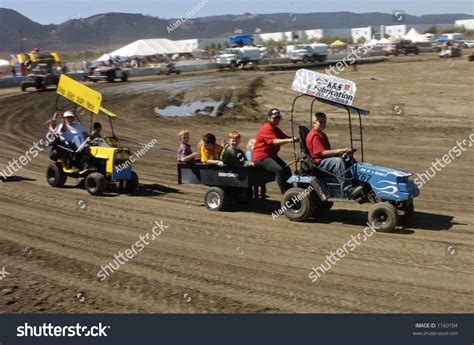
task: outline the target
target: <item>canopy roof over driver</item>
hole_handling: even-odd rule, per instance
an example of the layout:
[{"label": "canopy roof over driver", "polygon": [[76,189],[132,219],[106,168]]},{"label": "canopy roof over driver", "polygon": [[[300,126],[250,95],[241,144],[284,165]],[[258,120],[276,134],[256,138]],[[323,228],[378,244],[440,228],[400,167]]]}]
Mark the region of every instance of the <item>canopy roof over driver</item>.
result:
[{"label": "canopy roof over driver", "polygon": [[296,72],[291,89],[302,94],[312,97],[321,102],[344,109],[355,114],[368,115],[369,111],[352,106],[352,104],[356,91],[356,84],[352,81],[304,69],[300,69]]},{"label": "canopy roof over driver", "polygon": [[101,106],[102,98],[102,94],[97,91],[92,89],[73,79],[64,74],[63,73],[60,77],[59,83],[57,89],[57,93],[62,96],[83,108],[89,111],[94,114],[99,114],[100,110],[101,111],[110,117],[116,117],[117,115]]}]

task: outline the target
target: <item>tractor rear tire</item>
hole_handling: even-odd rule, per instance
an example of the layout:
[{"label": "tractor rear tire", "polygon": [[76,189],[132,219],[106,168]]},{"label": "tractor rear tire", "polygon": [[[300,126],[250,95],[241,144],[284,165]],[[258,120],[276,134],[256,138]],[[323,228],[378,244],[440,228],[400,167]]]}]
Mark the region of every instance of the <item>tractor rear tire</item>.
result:
[{"label": "tractor rear tire", "polygon": [[[306,195],[304,188],[292,188],[287,190],[283,196],[281,203],[281,208],[284,212],[285,216],[291,221],[301,222],[306,220],[313,213],[314,209],[314,197],[312,194]],[[305,195],[299,200],[301,195]],[[294,200],[296,197],[297,201]]]},{"label": "tractor rear tire", "polygon": [[84,185],[85,185],[85,189],[92,195],[97,196],[101,195],[105,191],[107,184],[107,183],[103,174],[97,172],[93,172],[95,173],[92,173],[86,177]]},{"label": "tractor rear tire", "polygon": [[399,223],[399,215],[396,207],[389,203],[385,202],[381,202],[375,204],[369,211],[368,216],[368,220],[369,224],[375,228],[379,232],[392,232]]},{"label": "tractor rear tire", "polygon": [[222,188],[218,187],[210,187],[206,192],[204,198],[204,202],[207,209],[211,211],[221,211],[225,209],[227,202],[225,192]]},{"label": "tractor rear tire", "polygon": [[59,188],[64,186],[65,183],[67,179],[67,175],[63,172],[62,165],[59,163],[54,163],[49,165],[47,169],[46,174],[47,181],[50,186]]}]

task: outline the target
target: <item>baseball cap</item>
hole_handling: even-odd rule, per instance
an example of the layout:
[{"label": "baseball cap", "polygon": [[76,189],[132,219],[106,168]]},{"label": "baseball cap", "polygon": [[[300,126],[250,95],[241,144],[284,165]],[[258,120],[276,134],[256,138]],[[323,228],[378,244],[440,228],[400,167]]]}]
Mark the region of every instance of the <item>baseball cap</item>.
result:
[{"label": "baseball cap", "polygon": [[277,108],[271,108],[268,112],[267,116],[269,117],[272,116],[276,115],[281,116],[280,110]]},{"label": "baseball cap", "polygon": [[75,117],[74,113],[71,111],[66,111],[65,113],[64,111],[63,117]]}]

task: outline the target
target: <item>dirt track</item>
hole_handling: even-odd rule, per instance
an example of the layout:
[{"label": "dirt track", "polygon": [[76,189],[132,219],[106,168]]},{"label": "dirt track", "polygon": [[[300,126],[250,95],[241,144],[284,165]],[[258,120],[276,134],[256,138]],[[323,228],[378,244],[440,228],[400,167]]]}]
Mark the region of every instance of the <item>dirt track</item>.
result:
[{"label": "dirt track", "polygon": [[[378,233],[337,264],[314,284],[307,278],[311,268],[323,262],[326,254],[335,250],[364,228],[368,205],[336,205],[328,219],[293,224],[283,217],[272,220],[271,212],[279,207],[279,196],[273,183],[269,187],[270,201],[230,212],[210,213],[203,205],[204,186],[177,185],[175,155],[177,130],[190,128],[194,144],[200,135],[211,130],[220,140],[228,131],[238,129],[243,135],[243,144],[256,133],[267,107],[276,106],[287,112],[294,95],[289,89],[294,72],[242,72],[234,74],[228,72],[166,78],[149,78],[124,84],[89,84],[104,93],[105,107],[120,114],[115,124],[118,135],[134,142],[145,143],[156,137],[160,145],[174,151],[151,149],[134,167],[143,183],[135,196],[110,194],[103,197],[91,197],[70,180],[65,189],[53,189],[46,184],[44,173],[48,161],[45,151],[0,186],[0,267],[9,273],[0,283],[0,312],[389,312],[473,312],[474,274],[473,149],[469,149],[427,183],[416,201],[416,212],[410,226],[395,233]],[[415,172],[423,172],[460,140],[468,137],[473,128],[473,64],[459,58],[452,61],[401,57],[390,61],[406,62],[361,65],[356,73],[349,69],[340,76],[357,82],[358,92],[354,104],[372,111],[364,120],[366,161]],[[0,150],[0,171],[13,158],[18,158],[45,134],[45,121],[53,114],[55,92],[22,93],[3,89],[0,101],[0,123],[2,130]],[[201,117],[170,118],[154,117],[153,107],[203,99],[227,99],[237,104],[217,118]],[[106,280],[100,283],[96,275],[101,266],[109,263],[117,252],[128,248],[162,219],[169,226],[163,234]],[[329,116],[328,130],[333,146],[348,146],[346,117],[343,112],[322,106]],[[298,109],[299,122],[307,121],[309,102],[305,100]],[[292,148],[287,145],[282,151],[283,158],[291,162]],[[392,109],[400,104],[405,112],[398,116]],[[281,127],[289,133],[289,123],[286,115]],[[128,143],[134,151],[139,145]]]}]

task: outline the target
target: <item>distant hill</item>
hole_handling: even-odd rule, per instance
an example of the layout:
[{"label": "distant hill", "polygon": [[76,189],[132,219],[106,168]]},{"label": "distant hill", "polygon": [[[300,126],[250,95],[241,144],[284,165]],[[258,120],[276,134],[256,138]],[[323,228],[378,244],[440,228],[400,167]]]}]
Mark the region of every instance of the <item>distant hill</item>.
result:
[{"label": "distant hill", "polygon": [[[293,13],[222,15],[197,18],[189,20],[177,29],[169,33],[166,27],[177,20],[127,13],[107,13],[95,15],[87,18],[70,20],[58,25],[41,25],[13,10],[0,7],[0,52],[18,52],[22,49],[26,51],[38,46],[47,49],[71,51],[72,50],[106,48],[126,44],[141,38],[162,38],[177,39],[223,37],[227,36],[233,33],[235,29],[240,29],[247,33],[253,33],[257,27],[263,32],[274,32],[320,28],[324,29],[358,27],[373,25],[394,25],[392,14],[380,13],[363,13],[339,12],[317,13]],[[469,19],[474,17],[466,14],[449,14],[414,16],[405,14],[405,24],[421,24],[454,23],[458,19]]]},{"label": "distant hill", "polygon": [[49,38],[50,33],[48,27],[35,22],[15,11],[10,9],[0,8],[0,51],[7,51],[15,49],[20,49],[22,44],[25,47],[30,47]]}]

